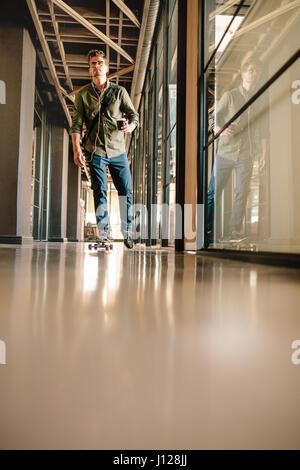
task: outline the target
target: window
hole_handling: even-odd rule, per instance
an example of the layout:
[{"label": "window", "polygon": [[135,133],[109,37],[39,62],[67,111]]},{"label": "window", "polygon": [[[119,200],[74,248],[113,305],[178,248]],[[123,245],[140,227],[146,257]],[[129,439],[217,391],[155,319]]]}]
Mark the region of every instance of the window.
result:
[{"label": "window", "polygon": [[205,164],[206,172],[206,246],[223,249],[242,249],[256,251],[300,252],[300,218],[296,209],[300,201],[300,192],[296,183],[300,176],[300,167],[298,163],[298,149],[299,139],[297,129],[300,123],[300,106],[292,102],[293,91],[297,94],[297,84],[300,77],[299,45],[300,5],[293,1],[271,0],[245,0],[237,5],[227,1],[219,2],[214,1],[202,2],[205,28],[201,42],[204,65],[201,76],[204,93],[201,99],[205,117],[200,125],[205,126],[205,141],[200,143],[200,157]]}]

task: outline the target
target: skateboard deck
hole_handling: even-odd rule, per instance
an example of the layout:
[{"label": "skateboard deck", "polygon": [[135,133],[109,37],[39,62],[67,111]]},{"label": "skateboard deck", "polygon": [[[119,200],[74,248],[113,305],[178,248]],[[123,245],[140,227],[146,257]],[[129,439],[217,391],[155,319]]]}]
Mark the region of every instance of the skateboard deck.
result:
[{"label": "skateboard deck", "polygon": [[113,246],[112,242],[106,241],[98,241],[94,243],[90,243],[88,246],[89,251],[93,250],[93,249],[98,251],[99,250],[111,251],[113,250]]}]

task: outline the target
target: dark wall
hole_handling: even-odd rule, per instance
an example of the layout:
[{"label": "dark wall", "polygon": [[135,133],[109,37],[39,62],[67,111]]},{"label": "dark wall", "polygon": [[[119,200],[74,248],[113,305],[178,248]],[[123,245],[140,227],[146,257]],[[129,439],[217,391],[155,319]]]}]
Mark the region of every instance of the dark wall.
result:
[{"label": "dark wall", "polygon": [[20,76],[22,68],[22,55],[23,31],[20,26],[0,21],[0,80],[5,83],[6,93],[6,104],[0,104],[0,211],[1,215],[0,222],[0,234],[11,235],[16,234],[16,217],[17,195],[19,152],[20,119],[17,118],[20,116],[21,92],[21,81]]}]

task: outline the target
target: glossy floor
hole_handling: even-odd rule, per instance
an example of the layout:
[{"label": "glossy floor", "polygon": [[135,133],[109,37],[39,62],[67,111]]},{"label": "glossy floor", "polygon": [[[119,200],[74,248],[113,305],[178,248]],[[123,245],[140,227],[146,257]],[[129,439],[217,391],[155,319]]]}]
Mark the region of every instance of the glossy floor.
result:
[{"label": "glossy floor", "polygon": [[2,361],[5,353],[6,365],[0,365],[0,448],[17,448],[177,449],[243,448],[300,448],[300,367],[297,363],[300,355],[292,346],[295,340],[300,340],[300,271],[205,258],[191,254],[175,254],[169,250],[125,250],[121,244],[116,244],[112,253],[89,252],[86,244],[39,244],[31,246],[0,246],[0,288],[1,300],[0,333]]}]

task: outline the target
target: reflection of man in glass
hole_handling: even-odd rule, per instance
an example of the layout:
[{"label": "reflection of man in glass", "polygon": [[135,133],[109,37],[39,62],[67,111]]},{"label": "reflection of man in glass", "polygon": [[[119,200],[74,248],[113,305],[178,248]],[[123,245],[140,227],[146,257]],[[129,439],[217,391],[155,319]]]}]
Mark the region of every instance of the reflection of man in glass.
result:
[{"label": "reflection of man in glass", "polygon": [[[246,206],[253,166],[253,159],[255,151],[255,143],[259,142],[261,146],[260,152],[260,169],[264,168],[267,148],[266,131],[263,127],[261,121],[258,126],[256,101],[233,123],[222,133],[217,141],[217,148],[214,169],[210,182],[208,192],[208,242],[213,242],[215,204],[219,202],[223,191],[230,176],[234,169],[235,175],[235,191],[231,217],[225,239],[233,241],[240,241],[245,237],[241,231]],[[256,91],[260,72],[260,63],[253,60],[245,63],[241,68],[242,83],[239,87],[224,93],[216,107],[216,118],[215,129],[216,133],[237,113]]]}]

